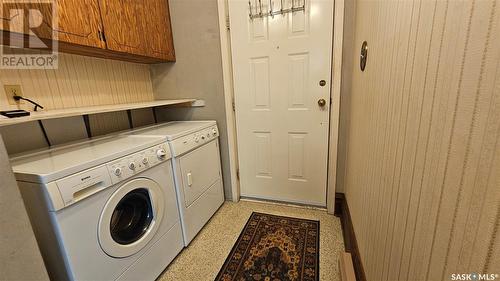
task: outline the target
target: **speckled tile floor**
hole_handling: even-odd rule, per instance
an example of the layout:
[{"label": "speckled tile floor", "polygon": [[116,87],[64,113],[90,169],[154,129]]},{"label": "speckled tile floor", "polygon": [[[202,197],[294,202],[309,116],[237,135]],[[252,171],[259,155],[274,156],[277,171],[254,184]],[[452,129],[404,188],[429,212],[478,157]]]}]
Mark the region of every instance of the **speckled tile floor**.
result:
[{"label": "speckled tile floor", "polygon": [[280,204],[268,203],[242,200],[238,203],[226,202],[212,218],[187,248],[185,248],[167,268],[157,281],[193,281],[214,280],[248,219],[253,211],[286,216],[316,220],[320,220],[320,281],[334,281],[339,280],[338,258],[344,247],[340,222],[339,218],[328,214],[325,210],[303,207],[298,207]]}]

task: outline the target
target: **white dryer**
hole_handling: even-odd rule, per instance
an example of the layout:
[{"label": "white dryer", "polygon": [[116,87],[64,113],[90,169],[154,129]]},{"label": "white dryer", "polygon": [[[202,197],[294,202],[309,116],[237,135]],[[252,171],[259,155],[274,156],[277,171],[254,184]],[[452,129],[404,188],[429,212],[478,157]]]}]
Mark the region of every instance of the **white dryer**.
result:
[{"label": "white dryer", "polygon": [[175,121],[167,123],[141,128],[128,133],[137,136],[162,136],[168,141],[173,159],[174,176],[180,213],[185,246],[187,246],[224,202],[224,197],[220,157],[219,143],[218,139],[219,135],[218,129],[215,121]]},{"label": "white dryer", "polygon": [[10,159],[47,269],[52,280],[155,280],[166,267],[183,248],[183,241],[171,167],[171,156],[168,145],[163,138],[155,137],[148,138],[128,136],[114,136],[97,140],[79,143],[45,150]]}]

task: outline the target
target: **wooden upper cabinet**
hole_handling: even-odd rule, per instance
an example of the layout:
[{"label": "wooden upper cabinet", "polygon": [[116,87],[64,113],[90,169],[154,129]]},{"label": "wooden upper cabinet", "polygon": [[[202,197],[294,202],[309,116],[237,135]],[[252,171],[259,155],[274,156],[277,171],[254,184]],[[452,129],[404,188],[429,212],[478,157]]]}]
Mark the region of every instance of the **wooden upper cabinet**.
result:
[{"label": "wooden upper cabinet", "polygon": [[[84,55],[146,63],[153,63],[169,61],[175,61],[175,57],[168,4],[168,0],[57,0],[56,21],[52,21],[52,9],[46,2],[38,0],[31,1],[27,4],[9,4],[10,0],[0,0],[2,7],[0,14],[1,23],[0,30],[17,36],[16,41],[5,41],[5,38],[12,38],[12,36],[4,36],[4,43],[16,46],[23,43],[25,48],[29,48],[21,38],[29,34],[34,34],[39,38],[52,39],[52,31],[56,32],[59,43],[59,51]],[[36,19],[29,20],[42,21],[41,25],[36,28],[28,28],[26,18],[28,14]],[[36,13],[27,13],[31,9],[40,11]],[[57,21],[57,27],[52,23]]]},{"label": "wooden upper cabinet", "polygon": [[100,0],[101,14],[104,27],[104,32],[108,49],[119,52],[128,53],[154,58],[165,61],[171,61],[175,60],[172,36],[170,25],[170,17],[167,2],[166,0]]},{"label": "wooden upper cabinet", "polygon": [[[0,12],[1,22],[0,29],[3,33],[3,44],[19,48],[41,48],[44,44],[38,44],[39,40],[23,40],[28,35],[34,35],[39,38],[43,39],[52,37],[52,31],[50,27],[46,22],[52,21],[52,8],[51,4],[44,4],[33,2],[14,2],[6,0],[0,0]],[[30,11],[37,11],[36,13]]]},{"label": "wooden upper cabinet", "polygon": [[146,45],[142,37],[146,30],[143,30],[141,20],[142,10],[144,9],[143,2],[138,0],[100,0],[101,13],[103,24],[105,28],[105,36],[107,47],[109,50],[140,55],[146,55]]},{"label": "wooden upper cabinet", "polygon": [[98,0],[58,0],[58,11],[57,15],[58,19],[58,25],[56,29],[59,41],[74,44],[101,48],[105,48],[105,42],[101,38],[100,33],[103,29],[101,22]]},{"label": "wooden upper cabinet", "polygon": [[[99,33],[102,29],[99,9],[97,0],[60,0],[56,1],[58,7],[52,7],[52,3],[40,1],[38,2],[33,1],[27,2],[10,3],[6,0],[2,0],[2,30],[27,35],[35,35],[40,38],[47,39],[56,39],[60,42],[92,47],[105,48],[105,42],[99,38]],[[29,27],[28,20],[31,24],[37,27]]]},{"label": "wooden upper cabinet", "polygon": [[148,3],[148,14],[143,17],[144,21],[143,25],[145,30],[149,30],[146,40],[149,44],[149,51],[151,56],[161,58],[170,61],[175,61],[175,53],[174,49],[170,18],[170,14],[167,0],[146,0]]}]

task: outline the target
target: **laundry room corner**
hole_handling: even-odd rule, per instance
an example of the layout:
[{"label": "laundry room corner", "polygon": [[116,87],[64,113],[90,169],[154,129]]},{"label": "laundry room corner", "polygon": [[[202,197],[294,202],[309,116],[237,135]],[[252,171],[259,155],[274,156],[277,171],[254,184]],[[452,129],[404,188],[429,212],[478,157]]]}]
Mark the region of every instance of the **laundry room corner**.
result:
[{"label": "laundry room corner", "polygon": [[500,280],[500,0],[127,0],[0,0],[0,251],[0,281],[409,281],[476,280]]},{"label": "laundry room corner", "polygon": [[11,168],[9,164],[9,159],[0,134],[0,180],[0,189],[1,193],[0,198],[0,213],[9,215],[2,215],[0,222],[1,235],[0,238],[0,249],[9,253],[8,255],[1,254],[0,258],[0,271],[2,274],[1,279],[6,280],[49,280],[44,264],[37,245],[29,219],[27,214]]},{"label": "laundry room corner", "polygon": [[223,81],[223,71],[221,61],[221,45],[220,45],[217,1],[195,1],[169,0],[171,21],[176,49],[176,64],[168,63],[158,64],[151,66],[151,77],[154,95],[156,99],[173,99],[188,96],[205,101],[205,105],[201,107],[181,107],[164,109],[160,108],[155,110],[159,121],[182,120],[216,120],[220,133],[220,147],[225,196],[226,200],[233,200],[228,139]]}]

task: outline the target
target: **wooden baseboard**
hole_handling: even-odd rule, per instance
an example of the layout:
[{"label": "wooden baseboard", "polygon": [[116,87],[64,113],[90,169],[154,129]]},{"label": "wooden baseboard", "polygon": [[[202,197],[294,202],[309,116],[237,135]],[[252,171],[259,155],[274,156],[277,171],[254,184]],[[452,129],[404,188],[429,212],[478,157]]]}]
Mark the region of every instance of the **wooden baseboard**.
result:
[{"label": "wooden baseboard", "polygon": [[351,254],[346,252],[343,252],[340,257],[339,260],[339,264],[341,281],[356,281],[356,278],[353,264]]},{"label": "wooden baseboard", "polygon": [[335,215],[340,217],[342,228],[344,240],[345,247],[345,251],[351,254],[353,266],[357,281],[366,281],[366,277],[361,259],[357,242],[347,202],[343,193],[336,193],[335,204]]}]

